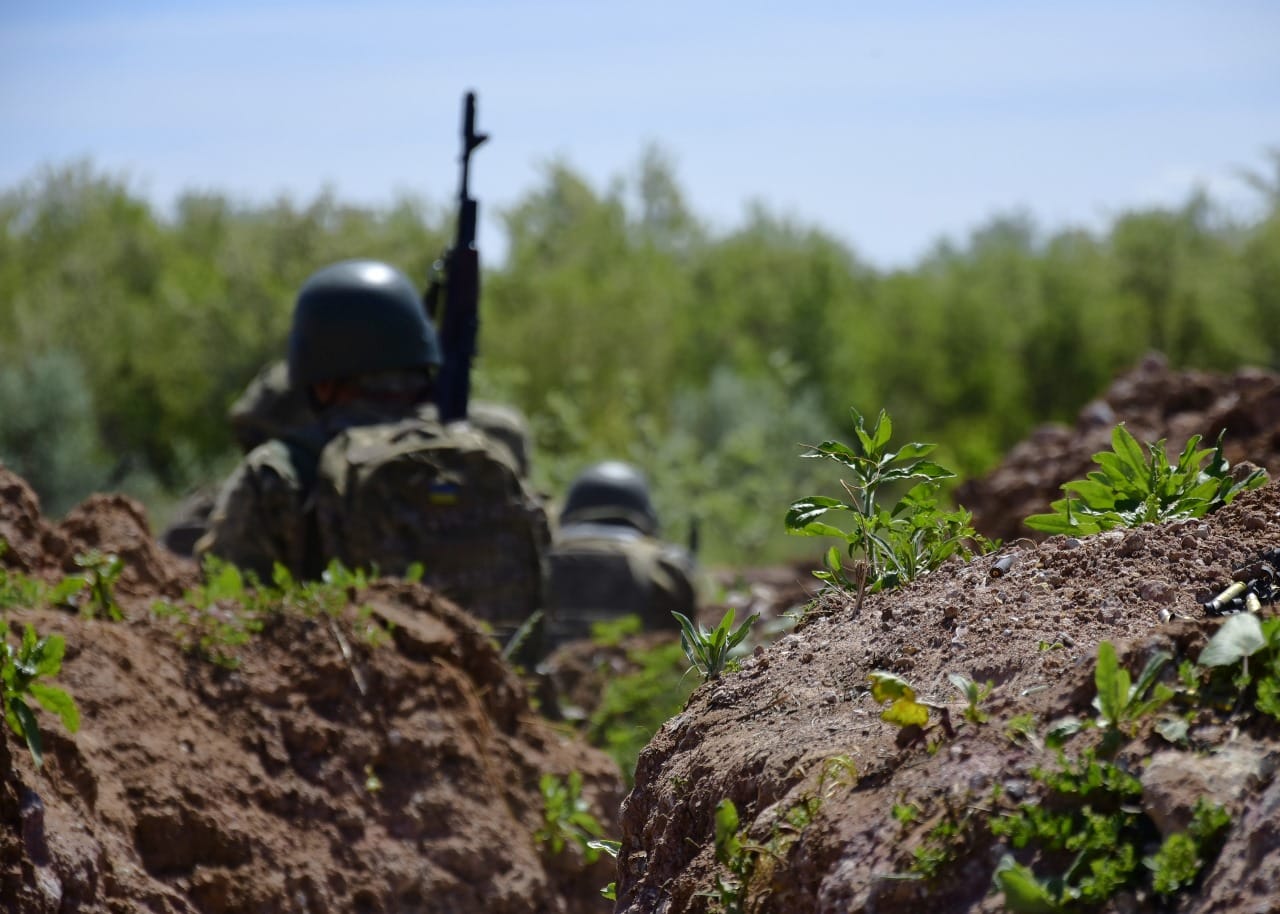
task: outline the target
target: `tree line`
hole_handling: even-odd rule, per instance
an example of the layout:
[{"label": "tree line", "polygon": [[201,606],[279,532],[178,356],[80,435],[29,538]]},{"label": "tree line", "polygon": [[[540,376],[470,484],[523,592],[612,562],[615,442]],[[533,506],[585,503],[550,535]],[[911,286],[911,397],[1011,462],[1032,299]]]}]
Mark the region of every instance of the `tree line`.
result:
[{"label": "tree line", "polygon": [[[539,184],[499,215],[509,246],[504,264],[485,263],[478,393],[522,407],[536,428],[535,479],[553,495],[588,461],[614,455],[648,469],[671,536],[680,539],[696,518],[705,555],[713,561],[762,561],[787,554],[781,516],[792,497],[835,483],[816,461],[801,460],[802,446],[849,434],[848,408],[890,411],[902,440],[941,441],[944,461],[970,476],[984,471],[1037,423],[1073,419],[1079,408],[1150,349],[1161,350],[1175,366],[1228,371],[1246,364],[1280,368],[1280,152],[1266,158],[1269,173],[1249,175],[1261,205],[1253,219],[1236,218],[1202,191],[1177,206],[1122,212],[1104,230],[1043,232],[1024,213],[994,217],[962,240],[943,240],[909,269],[876,270],[833,234],[755,206],[737,227],[717,233],[693,212],[669,162],[653,149],[605,188],[594,187],[565,162],[547,165]],[[389,260],[422,282],[453,231],[451,205],[408,196],[379,209],[347,205],[331,194],[247,204],[215,192],[187,192],[162,212],[125,179],[82,162],[44,170],[0,195],[0,458],[34,484],[49,514],[60,513],[93,490],[122,490],[145,499],[159,522],[188,488],[224,475],[236,458],[224,413],[259,368],[283,354],[294,293],[319,265],[357,255]]]}]

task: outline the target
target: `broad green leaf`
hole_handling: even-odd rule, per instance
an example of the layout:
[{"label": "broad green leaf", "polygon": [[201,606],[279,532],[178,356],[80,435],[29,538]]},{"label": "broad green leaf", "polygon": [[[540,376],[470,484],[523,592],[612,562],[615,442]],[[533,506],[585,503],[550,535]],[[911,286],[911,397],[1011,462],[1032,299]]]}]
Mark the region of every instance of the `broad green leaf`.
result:
[{"label": "broad green leaf", "polygon": [[621,842],[617,840],[605,839],[594,839],[587,842],[588,847],[604,852],[614,859],[618,857],[620,850]]},{"label": "broad green leaf", "polygon": [[1081,720],[1073,716],[1066,716],[1050,722],[1046,731],[1045,743],[1047,748],[1054,749],[1059,748],[1072,736],[1079,732],[1085,726]]},{"label": "broad green leaf", "polygon": [[869,450],[877,452],[881,450],[886,443],[891,439],[893,426],[891,420],[886,411],[882,409],[879,414],[876,424],[872,434],[872,446]]},{"label": "broad green leaf", "polygon": [[1077,495],[1087,505],[1093,509],[1109,509],[1115,505],[1114,490],[1108,485],[1093,479],[1069,481],[1061,486],[1062,490]]},{"label": "broad green leaf", "polygon": [[71,733],[77,733],[80,727],[80,717],[78,709],[74,701],[69,694],[60,688],[40,683],[34,682],[28,686],[28,690],[38,703],[47,710],[58,715],[65,728]]},{"label": "broad green leaf", "polygon": [[1101,712],[1103,720],[1110,724],[1116,724],[1120,721],[1130,697],[1130,678],[1128,672],[1120,666],[1114,647],[1109,641],[1104,641],[1099,644],[1095,674],[1095,680],[1097,695],[1094,701],[1094,707]]},{"label": "broad green leaf", "polygon": [[15,696],[10,699],[10,709],[19,722],[21,733],[25,740],[37,768],[41,768],[43,764],[43,748],[41,735],[34,714],[20,697]]},{"label": "broad green leaf", "polygon": [[1127,468],[1126,477],[1135,480],[1140,479],[1146,474],[1148,467],[1148,462],[1140,444],[1135,440],[1122,423],[1113,428],[1112,439],[1113,450]]},{"label": "broad green leaf", "polygon": [[64,605],[75,595],[84,589],[88,583],[87,579],[83,576],[73,575],[65,578],[52,588],[49,593],[48,602],[53,605],[58,606]]},{"label": "broad green leaf", "polygon": [[1150,689],[1166,663],[1172,660],[1172,656],[1168,651],[1158,650],[1148,660],[1138,679],[1130,690],[1130,698],[1141,697]]},{"label": "broad green leaf", "polygon": [[65,653],[65,639],[59,635],[51,635],[38,642],[33,658],[36,675],[53,676],[59,673]]},{"label": "broad green leaf", "polygon": [[1053,914],[1062,910],[1062,906],[1043,883],[1038,880],[1030,869],[1017,863],[1010,855],[1006,855],[1000,860],[994,875],[997,886],[1004,893],[1006,908],[1018,914]]},{"label": "broad green leaf", "polygon": [[1244,657],[1250,656],[1267,645],[1258,617],[1251,613],[1239,613],[1228,618],[1210,640],[1201,654],[1197,662],[1202,666],[1214,667],[1234,664]]},{"label": "broad green leaf", "polygon": [[1080,528],[1079,522],[1075,519],[1062,514],[1033,514],[1024,519],[1024,524],[1029,528],[1051,534],[1072,535],[1079,535],[1084,532]]},{"label": "broad green leaf", "polygon": [[738,832],[740,824],[739,817],[735,804],[726,797],[718,803],[715,812],[715,836],[714,840],[717,860],[726,865],[740,854],[742,845]]}]

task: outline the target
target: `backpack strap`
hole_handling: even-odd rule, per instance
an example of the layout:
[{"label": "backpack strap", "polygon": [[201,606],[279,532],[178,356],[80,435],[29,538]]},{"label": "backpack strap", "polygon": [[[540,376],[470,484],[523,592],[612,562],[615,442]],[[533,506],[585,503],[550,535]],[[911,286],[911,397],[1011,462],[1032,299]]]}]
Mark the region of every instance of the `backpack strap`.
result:
[{"label": "backpack strap", "polygon": [[297,471],[303,494],[303,508],[298,522],[302,527],[302,540],[304,548],[301,568],[296,570],[304,580],[319,580],[326,566],[321,546],[321,541],[313,494],[318,473],[321,453],[330,436],[319,422],[283,433],[281,439],[288,451],[289,457]]}]

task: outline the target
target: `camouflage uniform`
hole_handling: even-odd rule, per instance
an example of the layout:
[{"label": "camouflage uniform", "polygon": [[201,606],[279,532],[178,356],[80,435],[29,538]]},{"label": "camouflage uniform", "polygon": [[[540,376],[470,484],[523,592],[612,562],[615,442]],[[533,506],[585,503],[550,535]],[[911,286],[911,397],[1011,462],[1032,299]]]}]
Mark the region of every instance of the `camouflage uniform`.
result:
[{"label": "camouflage uniform", "polygon": [[[316,415],[304,396],[289,383],[287,362],[279,361],[268,365],[255,377],[229,410],[228,417],[234,437],[245,455],[265,443],[316,424]],[[527,480],[530,470],[531,435],[527,419],[514,407],[488,401],[473,401],[468,408],[468,423],[508,449],[521,476]],[[161,542],[175,554],[194,556],[196,542],[207,532],[218,488],[203,487],[185,498],[160,536]],[[418,411],[427,421],[435,418],[435,405],[425,404]]]},{"label": "camouflage uniform", "polygon": [[[305,285],[295,309],[289,368],[293,389],[352,378],[357,390],[370,392],[322,410],[311,424],[277,436],[252,449],[219,492],[207,532],[196,545],[197,556],[214,555],[269,581],[278,562],[299,578],[317,577],[330,559],[387,574],[404,574],[415,562],[424,566],[424,580],[503,633],[511,631],[541,605],[545,582],[543,566],[549,536],[545,510],[528,491],[509,448],[464,422],[441,426],[433,405],[395,397],[378,399],[379,385],[412,384],[420,388],[440,361],[437,341],[406,278],[384,265],[355,260],[322,270]],[[352,323],[364,338],[345,348],[331,336]],[[257,394],[272,390],[269,375],[263,374]]]},{"label": "camouflage uniform", "polygon": [[546,639],[551,648],[572,640],[588,637],[593,623],[636,614],[647,630],[678,629],[673,610],[692,617],[696,609],[695,560],[686,550],[657,538],[657,519],[648,498],[647,485],[636,469],[613,461],[588,469],[571,487],[550,554]]}]

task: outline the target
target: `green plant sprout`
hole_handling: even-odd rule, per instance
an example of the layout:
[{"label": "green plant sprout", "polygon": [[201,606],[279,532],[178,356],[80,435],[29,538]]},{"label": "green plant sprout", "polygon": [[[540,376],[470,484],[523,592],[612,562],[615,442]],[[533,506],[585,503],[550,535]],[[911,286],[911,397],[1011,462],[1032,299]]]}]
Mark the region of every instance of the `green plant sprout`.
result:
[{"label": "green plant sprout", "polygon": [[[606,854],[616,861],[619,855],[621,847],[621,841],[609,839],[594,839],[587,842],[587,847]],[[609,883],[600,890],[600,894],[607,900],[616,901],[616,881]]]},{"label": "green plant sprout", "polygon": [[973,723],[986,723],[989,719],[989,714],[981,708],[981,704],[990,696],[994,689],[994,685],[990,680],[981,685],[960,673],[950,673],[947,678],[967,701],[967,706],[963,714],[964,718]]},{"label": "green plant sprout", "polygon": [[115,622],[123,619],[123,615],[114,597],[114,587],[124,569],[124,562],[116,554],[104,554],[97,550],[91,550],[74,557],[75,564],[87,572],[84,577],[88,587],[90,601],[88,609],[90,615],[102,613]]},{"label": "green plant sprout", "polygon": [[738,629],[734,630],[735,611],[731,606],[717,627],[709,631],[696,624],[682,613],[672,611],[681,628],[681,644],[693,668],[700,673],[705,681],[718,678],[726,669],[730,661],[731,652],[746,638],[753,623],[758,620],[759,614],[752,614]]},{"label": "green plant sprout", "polygon": [[751,885],[756,881],[766,882],[773,866],[782,860],[807,826],[812,823],[823,803],[819,797],[810,795],[789,806],[774,823],[769,840],[763,844],[748,840],[735,805],[729,798],[722,799],[716,806],[714,842],[716,860],[728,871],[730,879],[718,873],[713,891],[697,893],[715,900],[723,914],[748,914]]},{"label": "green plant sprout", "polygon": [[1257,468],[1237,480],[1223,454],[1223,431],[1212,449],[1198,450],[1200,435],[1190,437],[1176,464],[1170,465],[1165,448],[1165,438],[1147,445],[1147,457],[1136,440],[1121,423],[1112,432],[1113,450],[1092,455],[1102,469],[1088,473],[1086,479],[1067,482],[1061,487],[1067,497],[1051,503],[1052,513],[1032,515],[1024,521],[1029,528],[1053,534],[1086,535],[1115,528],[1203,516],[1231,502],[1241,492],[1260,487],[1268,481],[1266,472]]},{"label": "green plant sprout", "polygon": [[1160,671],[1171,658],[1170,653],[1163,651],[1155,652],[1149,659],[1137,681],[1131,683],[1129,673],[1120,665],[1113,645],[1108,640],[1099,644],[1095,674],[1096,695],[1092,705],[1099,713],[1098,724],[1109,729],[1109,737],[1113,742],[1126,735],[1129,724],[1164,705],[1175,694],[1172,689],[1157,681]]},{"label": "green plant sprout", "polygon": [[[937,445],[911,442],[894,451],[886,449],[892,434],[892,421],[883,409],[869,432],[861,413],[851,408],[857,442],[854,448],[833,440],[811,448],[803,457],[833,460],[850,472],[852,479],[840,481],[848,500],[814,495],[793,502],[784,520],[789,534],[836,537],[844,541],[844,554],[854,562],[852,577],[845,568],[839,546],[827,550],[823,570],[814,573],[820,579],[860,594],[900,586],[936,568],[954,555],[971,558],[975,549],[981,554],[996,547],[975,532],[967,510],[944,511],[938,501],[941,480],[953,478],[955,473],[926,458]],[[880,501],[887,486],[907,490],[891,508]],[[836,512],[851,518],[848,531],[828,521]]]},{"label": "green plant sprout", "polygon": [[602,838],[603,830],[599,822],[591,813],[582,792],[583,780],[580,772],[572,771],[564,781],[552,774],[543,774],[538,783],[543,799],[543,823],[534,834],[535,843],[555,855],[560,854],[569,842],[581,847],[586,862],[592,863],[599,858],[600,849],[592,844]]},{"label": "green plant sprout", "polygon": [[43,743],[40,731],[29,701],[33,700],[42,707],[58,716],[68,731],[74,733],[78,731],[80,723],[79,711],[72,698],[63,689],[38,681],[44,677],[54,677],[60,672],[65,649],[65,640],[59,635],[40,637],[32,626],[27,624],[19,647],[15,649],[6,638],[3,644],[3,654],[0,658],[0,690],[5,720],[16,734],[24,740],[37,768],[43,766]]}]

